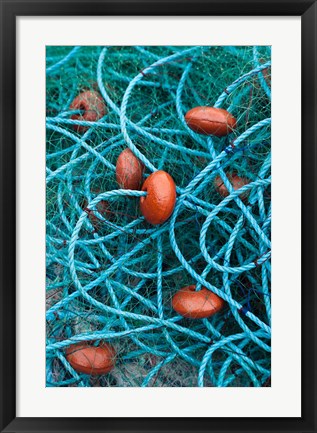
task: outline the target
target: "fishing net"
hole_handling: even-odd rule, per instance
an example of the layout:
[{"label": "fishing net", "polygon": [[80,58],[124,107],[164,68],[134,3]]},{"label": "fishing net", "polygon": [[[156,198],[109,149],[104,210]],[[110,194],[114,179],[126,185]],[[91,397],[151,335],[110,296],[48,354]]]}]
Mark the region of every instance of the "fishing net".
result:
[{"label": "fishing net", "polygon": [[[127,387],[131,386],[172,387],[253,387],[270,386],[270,321],[271,317],[270,278],[270,223],[271,219],[270,166],[271,85],[270,80],[270,47],[193,46],[51,47],[47,48],[46,129],[47,181],[46,200],[47,259],[46,276],[47,386],[64,387]],[[116,180],[115,171],[118,156],[128,146],[145,166],[144,179],[157,170],[164,170],[174,178],[177,194],[176,205],[170,218],[164,224],[152,225],[145,220],[140,210],[142,191],[121,189]],[[198,292],[203,286],[225,300],[225,307],[211,317],[200,319],[185,318],[173,310],[171,301],[176,292],[187,285],[195,285]],[[107,374],[93,375],[77,372],[67,359],[67,349],[77,342],[97,346],[105,342],[112,345],[117,353],[114,368]],[[184,118],[185,113],[197,105],[224,108],[238,120],[233,132],[223,137],[198,134],[188,127]],[[89,121],[83,119],[81,109],[70,108],[78,94],[87,90],[99,93],[107,108],[101,118]],[[248,180],[238,191],[233,188],[228,173]],[[217,176],[225,183],[229,195],[222,196],[214,183]]]}]

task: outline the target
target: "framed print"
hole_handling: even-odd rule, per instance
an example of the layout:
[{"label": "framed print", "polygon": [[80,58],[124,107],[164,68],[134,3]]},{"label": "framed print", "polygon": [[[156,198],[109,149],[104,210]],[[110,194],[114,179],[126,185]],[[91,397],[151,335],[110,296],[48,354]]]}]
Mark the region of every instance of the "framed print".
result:
[{"label": "framed print", "polygon": [[1,428],[2,432],[45,431],[103,431],[316,432],[316,363],[315,198],[316,92],[316,1],[265,2],[254,1],[190,2],[57,2],[1,1]]}]

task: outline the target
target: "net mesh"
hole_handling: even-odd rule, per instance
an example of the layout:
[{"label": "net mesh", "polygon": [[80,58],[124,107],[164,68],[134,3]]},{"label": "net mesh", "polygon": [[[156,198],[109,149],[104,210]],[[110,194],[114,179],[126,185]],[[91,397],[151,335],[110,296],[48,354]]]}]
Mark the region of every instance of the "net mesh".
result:
[{"label": "net mesh", "polygon": [[[121,386],[183,387],[206,386],[231,387],[270,386],[270,364],[270,231],[271,211],[270,188],[270,120],[271,114],[270,47],[208,47],[153,46],[99,47],[65,47],[49,46],[47,50],[46,115],[47,192],[46,196],[47,236],[46,298],[47,362],[47,386]],[[174,179],[177,189],[177,199],[173,214],[164,224],[153,226],[144,220],[139,205],[142,192],[122,189],[116,182],[115,169],[119,154],[128,146],[145,166],[144,179],[158,169],[168,172]],[[97,376],[76,372],[66,358],[66,348],[79,341],[97,345],[104,342],[112,344],[117,352],[115,367],[107,374]],[[171,299],[179,289],[194,283],[197,291],[203,286],[225,300],[225,309],[209,318],[192,320],[179,315],[172,308]],[[188,128],[184,118],[187,111],[196,106],[212,106],[228,110],[238,121],[233,133],[223,137],[201,135]],[[88,122],[82,116],[82,106],[76,110],[70,106],[79,93],[88,90],[100,94],[107,108],[103,117]],[[238,192],[232,188],[228,172],[249,180]],[[215,186],[216,176],[220,177],[230,193],[223,198]]]}]

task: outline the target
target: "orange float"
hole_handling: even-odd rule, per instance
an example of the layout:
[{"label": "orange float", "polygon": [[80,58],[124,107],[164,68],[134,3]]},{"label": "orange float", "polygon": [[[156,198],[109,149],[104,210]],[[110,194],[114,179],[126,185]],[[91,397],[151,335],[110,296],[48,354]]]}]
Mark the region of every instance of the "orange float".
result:
[{"label": "orange float", "polygon": [[[106,113],[106,107],[104,101],[102,97],[99,93],[95,91],[88,90],[81,93],[75,98],[70,106],[70,110],[80,110],[84,113],[80,114],[73,114],[70,118],[74,120],[87,121],[96,121],[103,117]],[[83,125],[74,125],[74,129],[78,132],[84,132],[88,130],[88,127]]]},{"label": "orange float", "polygon": [[135,190],[139,190],[141,186],[144,169],[144,166],[141,162],[133,153],[129,148],[127,148],[121,152],[118,158],[116,166],[116,179],[121,188]]},{"label": "orange float", "polygon": [[105,374],[112,370],[115,364],[116,358],[116,353],[114,347],[108,344],[103,343],[96,347],[86,343],[81,343],[72,345],[66,349],[66,358],[75,371],[90,375],[100,375]]},{"label": "orange float", "polygon": [[220,137],[225,136],[230,133],[235,129],[237,121],[229,112],[223,109],[219,108],[204,106],[198,106],[188,111],[185,116],[185,120],[187,124],[192,130],[201,134],[208,135],[212,135]]},{"label": "orange float", "polygon": [[151,174],[145,181],[142,187],[142,191],[146,191],[148,195],[140,197],[140,208],[143,215],[148,222],[155,225],[164,223],[170,216],[174,210],[176,199],[176,186],[171,176],[165,171],[160,170]]},{"label": "orange float", "polygon": [[[227,173],[226,175],[232,186],[234,190],[237,190],[246,185],[250,183],[250,180],[246,178],[238,176],[237,174],[233,173]],[[217,190],[219,194],[223,197],[227,197],[229,194],[229,192],[220,176],[216,176],[214,183]],[[249,191],[242,193],[240,197],[242,199],[246,199],[249,193]]]},{"label": "orange float", "polygon": [[175,294],[172,299],[172,306],[175,311],[184,317],[194,319],[198,319],[210,317],[218,312],[223,308],[225,301],[214,293],[210,291],[204,287],[199,291],[195,291],[196,285],[192,285],[184,287]]}]

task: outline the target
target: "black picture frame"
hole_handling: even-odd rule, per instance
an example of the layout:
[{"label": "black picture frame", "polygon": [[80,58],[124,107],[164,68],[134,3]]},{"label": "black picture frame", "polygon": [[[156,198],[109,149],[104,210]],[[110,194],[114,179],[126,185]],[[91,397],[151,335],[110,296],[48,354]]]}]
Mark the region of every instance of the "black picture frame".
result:
[{"label": "black picture frame", "polygon": [[[1,122],[0,126],[1,142],[0,150],[1,178],[0,185],[1,197],[0,228],[0,279],[1,283],[0,300],[1,345],[0,362],[0,432],[136,432],[141,431],[156,432],[195,431],[204,432],[317,432],[316,412],[316,373],[317,369],[316,358],[316,287],[316,193],[316,133],[317,111],[316,73],[317,55],[317,1],[303,0],[251,0],[200,0],[196,1],[172,0],[150,1],[108,0],[79,1],[69,0],[27,1],[0,0],[1,38],[0,68],[1,72]],[[302,149],[302,214],[302,403],[302,416],[298,418],[107,418],[21,418],[16,416],[16,292],[16,151],[15,147],[16,129],[15,117],[16,107],[16,16],[69,16],[121,15],[182,15],[195,16],[202,15],[225,16],[300,16],[302,27]]]}]

